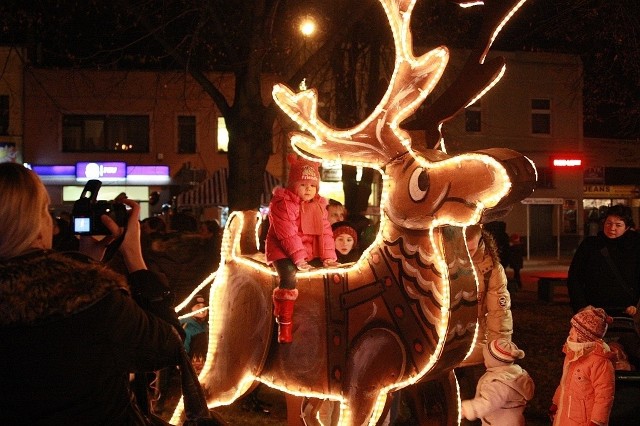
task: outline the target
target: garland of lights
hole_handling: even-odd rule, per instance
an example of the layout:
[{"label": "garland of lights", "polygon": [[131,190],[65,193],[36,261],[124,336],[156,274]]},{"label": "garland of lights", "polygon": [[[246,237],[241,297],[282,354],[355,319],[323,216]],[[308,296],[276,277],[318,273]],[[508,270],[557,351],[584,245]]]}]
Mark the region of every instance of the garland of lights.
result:
[{"label": "garland of lights", "polygon": [[[411,145],[411,137],[400,126],[424,101],[441,78],[450,55],[446,47],[438,47],[419,57],[413,55],[409,21],[416,0],[380,0],[392,30],[396,54],[395,66],[387,92],[369,117],[351,129],[337,131],[318,117],[318,96],[314,88],[296,93],[280,83],[273,88],[273,98],[280,108],[306,132],[291,135],[292,148],[300,155],[312,161],[329,160],[379,170],[383,179],[380,230],[374,241],[357,262],[349,266],[298,272],[297,277],[301,295],[296,304],[308,303],[324,307],[324,298],[314,301],[303,300],[310,289],[341,282],[347,282],[349,291],[379,283],[390,288],[396,282],[400,293],[409,295],[408,310],[403,310],[400,301],[389,313],[381,312],[380,320],[399,323],[411,315],[416,317],[416,324],[428,327],[417,330],[374,329],[386,348],[399,348],[376,356],[389,356],[389,362],[378,366],[386,375],[376,382],[366,381],[377,373],[362,374],[364,382],[349,389],[333,386],[354,369],[360,374],[357,355],[369,348],[366,339],[371,330],[359,323],[354,313],[348,310],[349,326],[357,331],[347,335],[349,342],[344,369],[334,369],[327,383],[312,383],[283,373],[276,362],[293,363],[305,344],[297,339],[284,350],[267,340],[264,347],[232,346],[238,335],[247,332],[237,325],[246,299],[232,299],[240,287],[249,289],[260,312],[264,311],[272,327],[270,293],[278,278],[274,269],[241,251],[242,230],[253,220],[257,237],[261,218],[254,212],[235,212],[230,215],[223,234],[220,267],[197,287],[175,310],[180,311],[196,293],[211,284],[208,355],[200,377],[210,407],[230,404],[243,395],[256,381],[289,394],[338,401],[340,405],[340,424],[375,424],[382,413],[388,393],[451,370],[470,354],[478,334],[476,301],[478,280],[464,241],[466,227],[479,222],[484,211],[497,206],[513,191],[513,174],[497,158],[484,152],[448,157],[441,140],[442,151],[420,151]],[[363,310],[382,311],[387,299],[379,296],[361,305]],[[491,42],[505,23],[526,0],[515,2],[492,34]],[[468,102],[473,103],[498,82],[505,68]],[[181,400],[170,422],[177,423],[184,416]],[[419,337],[407,345],[403,336],[413,333]],[[521,160],[528,165],[527,173],[535,178],[535,168],[526,160]],[[468,7],[482,2],[458,1],[459,6]],[[449,239],[445,235],[447,228],[459,227]],[[326,330],[327,324],[318,322],[317,329]],[[271,363],[264,371],[267,352]],[[251,319],[258,318],[256,312],[247,312]],[[458,408],[460,400],[456,382]],[[242,365],[244,358],[252,362]]]}]

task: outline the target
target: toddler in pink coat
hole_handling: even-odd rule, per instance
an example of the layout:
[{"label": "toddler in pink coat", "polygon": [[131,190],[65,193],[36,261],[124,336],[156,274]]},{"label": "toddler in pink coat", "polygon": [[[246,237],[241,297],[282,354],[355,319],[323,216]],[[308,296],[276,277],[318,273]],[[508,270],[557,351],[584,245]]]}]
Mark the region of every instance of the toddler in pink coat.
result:
[{"label": "toddler in pink coat", "polygon": [[565,356],[561,381],[554,395],[549,413],[554,426],[607,426],[613,402],[615,390],[615,373],[613,363],[614,355],[610,350],[607,344],[602,340],[608,327],[612,320],[603,309],[587,306],[572,317],[569,335],[563,349]]},{"label": "toddler in pink coat", "polygon": [[292,340],[292,324],[294,303],[298,295],[296,287],[296,271],[308,271],[313,266],[337,266],[333,232],[328,219],[327,200],[317,194],[320,178],[317,164],[297,157],[293,154],[288,157],[290,168],[287,188],[275,188],[269,208],[269,226],[265,243],[265,251],[267,262],[275,266],[280,279],[279,286],[273,293],[274,313],[278,326],[278,342],[289,344]]}]

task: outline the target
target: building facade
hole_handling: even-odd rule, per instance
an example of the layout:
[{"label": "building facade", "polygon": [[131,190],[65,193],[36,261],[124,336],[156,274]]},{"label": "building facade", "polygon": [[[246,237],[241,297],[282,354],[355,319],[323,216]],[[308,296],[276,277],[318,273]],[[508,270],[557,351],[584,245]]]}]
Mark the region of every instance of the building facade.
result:
[{"label": "building facade", "polygon": [[[560,251],[573,251],[582,238],[582,213],[584,150],[582,103],[582,65],[579,56],[543,53],[517,52],[493,52],[491,56],[500,55],[506,59],[506,71],[500,81],[478,101],[443,126],[443,134],[450,152],[473,151],[493,147],[510,148],[522,153],[534,162],[538,171],[538,184],[533,194],[521,204],[517,204],[504,219],[509,234],[516,233],[524,236],[530,255],[560,255]],[[456,69],[456,55],[452,54],[452,70]],[[574,160],[583,160],[580,165]]]},{"label": "building facade", "polygon": [[[195,81],[183,73],[129,72],[39,69],[23,65],[21,51],[6,47],[0,53],[6,57],[8,66],[0,81],[0,155],[11,161],[23,161],[37,167],[49,189],[54,207],[68,208],[76,198],[88,176],[80,167],[90,166],[107,185],[101,199],[123,190],[143,202],[151,191],[159,191],[167,202],[189,182],[196,183],[229,166],[221,139],[224,123],[213,101]],[[442,131],[447,151],[452,154],[494,147],[507,147],[523,153],[535,163],[539,174],[538,187],[528,199],[514,207],[505,218],[508,232],[524,236],[531,255],[570,253],[588,232],[593,209],[619,202],[632,206],[638,223],[640,150],[636,141],[584,140],[582,129],[582,66],[579,56],[528,52],[493,52],[506,58],[506,72],[500,81],[478,101],[444,124]],[[286,179],[284,141],[274,141],[274,152],[269,171],[280,180]],[[445,87],[454,78],[464,60],[464,52],[452,51],[451,60],[438,88]],[[216,79],[222,92],[229,97],[233,95],[233,78],[220,76]],[[274,79],[265,79],[263,92],[268,98]],[[53,166],[66,166],[66,174],[57,174]],[[411,130],[415,140],[423,137],[419,130]],[[144,206],[151,214],[153,206]]]},{"label": "building facade", "polygon": [[0,60],[3,64],[2,71],[0,71],[0,162],[17,161],[22,161],[23,121],[23,89],[24,85],[23,60],[25,56],[25,50],[18,48],[0,46]]},{"label": "building facade", "polygon": [[[67,70],[40,69],[27,66],[23,68],[23,96],[19,99],[25,104],[22,125],[23,138],[16,146],[20,160],[29,164],[39,173],[48,189],[55,209],[68,210],[79,195],[86,180],[93,177],[104,181],[99,199],[111,199],[121,192],[126,192],[130,197],[141,201],[143,217],[159,212],[162,205],[173,203],[178,194],[204,180],[216,171],[228,167],[226,151],[227,134],[224,120],[211,98],[189,75],[182,72],[166,72]],[[233,76],[211,76],[218,82],[220,91],[233,99]],[[158,205],[148,205],[150,192],[160,193]],[[270,96],[269,87],[263,92]]]}]

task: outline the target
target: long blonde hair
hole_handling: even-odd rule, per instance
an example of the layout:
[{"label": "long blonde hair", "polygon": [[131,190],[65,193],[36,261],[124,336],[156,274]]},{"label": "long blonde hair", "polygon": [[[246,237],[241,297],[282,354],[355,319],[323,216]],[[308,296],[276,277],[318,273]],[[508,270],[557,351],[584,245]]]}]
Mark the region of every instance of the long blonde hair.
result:
[{"label": "long blonde hair", "polygon": [[466,234],[466,238],[471,238],[480,235],[479,247],[484,244],[484,249],[485,255],[489,255],[492,258],[494,265],[500,264],[500,260],[497,245],[493,236],[486,230],[480,225],[472,225],[467,228]]},{"label": "long blonde hair", "polygon": [[20,254],[30,248],[39,235],[44,215],[48,214],[49,197],[45,187],[35,173],[19,164],[13,163],[1,163],[0,168],[0,259],[4,260]]}]

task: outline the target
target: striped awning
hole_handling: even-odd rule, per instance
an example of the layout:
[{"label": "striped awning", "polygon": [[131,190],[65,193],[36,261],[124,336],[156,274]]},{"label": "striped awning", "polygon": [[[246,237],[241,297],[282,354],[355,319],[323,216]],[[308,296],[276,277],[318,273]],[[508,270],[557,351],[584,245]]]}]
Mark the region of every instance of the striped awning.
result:
[{"label": "striped awning", "polygon": [[[211,206],[228,206],[228,195],[227,180],[229,172],[227,168],[222,168],[217,171],[209,178],[200,183],[197,187],[179,194],[177,198],[177,207],[192,206],[198,206],[202,207]],[[279,180],[270,173],[265,171],[263,181],[263,191],[261,197],[261,205],[268,205],[271,198],[273,188],[282,184]]]}]

